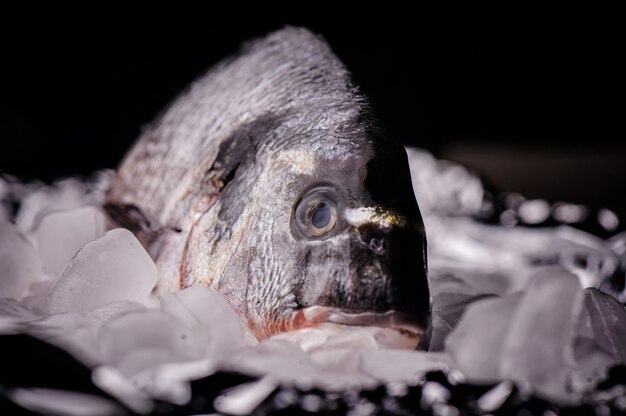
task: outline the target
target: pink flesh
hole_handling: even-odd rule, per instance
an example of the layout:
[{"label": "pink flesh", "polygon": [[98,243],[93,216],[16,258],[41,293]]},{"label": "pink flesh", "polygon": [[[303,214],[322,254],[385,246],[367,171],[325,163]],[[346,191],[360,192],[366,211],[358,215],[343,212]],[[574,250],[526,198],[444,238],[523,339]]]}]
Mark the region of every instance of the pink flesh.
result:
[{"label": "pink flesh", "polygon": [[[302,309],[296,313],[290,323],[284,330],[289,331],[310,327],[315,327],[323,323],[331,323],[341,325],[374,328],[380,328],[380,339],[383,345],[393,348],[405,348],[412,349],[416,347],[420,340],[424,330],[417,323],[415,318],[409,314],[393,310],[382,313],[364,312],[352,313],[336,308],[320,306],[313,306]],[[383,339],[391,339],[395,340],[387,346]]]}]

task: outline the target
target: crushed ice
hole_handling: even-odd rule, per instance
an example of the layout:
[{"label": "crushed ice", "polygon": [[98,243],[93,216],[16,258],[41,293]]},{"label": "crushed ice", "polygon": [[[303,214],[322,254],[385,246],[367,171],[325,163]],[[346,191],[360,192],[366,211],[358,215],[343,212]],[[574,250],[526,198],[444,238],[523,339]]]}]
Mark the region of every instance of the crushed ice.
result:
[{"label": "crushed ice", "polygon": [[[381,383],[410,383],[426,371],[443,368],[456,370],[470,381],[503,381],[481,400],[480,407],[489,412],[511,392],[510,380],[529,383],[537,394],[565,403],[577,402],[586,388],[601,378],[612,364],[626,363],[626,313],[622,304],[593,286],[604,288],[623,301],[623,293],[606,284],[602,277],[616,273],[625,262],[625,237],[621,233],[607,241],[567,226],[536,229],[487,225],[475,220],[486,210],[494,210],[478,177],[457,164],[440,161],[424,151],[407,148],[415,192],[423,214],[429,241],[429,264],[433,303],[433,321],[430,352],[380,349],[366,328],[343,331],[323,326],[280,335],[259,343],[217,291],[202,286],[154,297],[157,268],[137,239],[127,229],[113,229],[99,205],[112,172],[103,172],[86,181],[67,179],[48,186],[36,183],[25,184],[9,177],[0,178],[0,334],[28,333],[64,349],[93,369],[93,382],[138,413],[150,412],[152,397],[183,405],[192,398],[188,381],[225,369],[260,377],[257,381],[241,386],[215,402],[216,410],[233,414],[247,414],[280,384],[336,390],[371,387]],[[75,398],[52,391],[13,391],[14,400],[38,410],[47,400],[49,411],[106,413],[111,403]],[[547,201],[516,199],[517,215],[531,225],[551,215]],[[551,210],[567,224],[586,214],[580,206],[561,204]],[[599,213],[600,223],[616,229],[618,219],[610,210]],[[444,392],[425,385],[423,400],[437,401]]]}]

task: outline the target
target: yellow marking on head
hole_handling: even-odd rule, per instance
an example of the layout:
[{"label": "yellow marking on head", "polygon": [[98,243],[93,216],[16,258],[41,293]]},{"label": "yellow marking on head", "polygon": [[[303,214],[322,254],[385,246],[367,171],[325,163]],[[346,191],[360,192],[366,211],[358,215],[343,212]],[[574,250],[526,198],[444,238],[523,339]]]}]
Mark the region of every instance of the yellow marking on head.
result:
[{"label": "yellow marking on head", "polygon": [[352,209],[350,208],[344,210],[344,217],[348,223],[356,227],[366,224],[373,224],[386,229],[395,227],[400,228],[406,228],[409,224],[405,217],[395,211],[378,206],[376,207],[361,207]]}]

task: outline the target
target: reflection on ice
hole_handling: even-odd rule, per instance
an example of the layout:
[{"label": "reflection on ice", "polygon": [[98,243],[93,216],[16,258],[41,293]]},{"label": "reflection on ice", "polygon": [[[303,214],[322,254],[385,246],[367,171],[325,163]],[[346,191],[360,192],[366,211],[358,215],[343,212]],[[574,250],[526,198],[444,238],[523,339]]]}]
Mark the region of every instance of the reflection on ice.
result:
[{"label": "reflection on ice", "polygon": [[139,242],[128,230],[116,229],[108,232],[101,237],[85,245],[72,259],[64,272],[50,287],[46,296],[46,309],[53,314],[65,312],[85,313],[109,303],[124,300],[129,301],[146,302],[150,293],[156,284],[157,276],[156,266]]},{"label": "reflection on ice", "polygon": [[270,377],[264,377],[257,381],[244,384],[226,391],[215,400],[215,406],[218,411],[222,413],[234,415],[249,415],[264,400],[268,397],[268,395],[278,387],[278,383]]},{"label": "reflection on ice", "polygon": [[606,229],[610,231],[614,231],[619,225],[619,220],[616,214],[610,210],[606,209],[600,209],[598,213],[598,222]]},{"label": "reflection on ice", "polygon": [[37,388],[31,389],[18,389],[10,393],[11,399],[25,408],[38,413],[63,415],[70,416],[81,416],[86,415],[101,416],[123,414],[123,409],[112,401],[98,396],[82,393],[66,392],[68,391]]},{"label": "reflection on ice", "polygon": [[92,206],[87,206],[65,211],[53,212],[43,217],[37,225],[34,234],[35,240],[46,271],[51,277],[58,277],[64,271],[72,257],[86,244],[102,235],[106,229],[106,218],[100,210]]},{"label": "reflection on ice", "polygon": [[518,209],[518,213],[523,220],[528,224],[537,224],[541,223],[545,221],[549,218],[550,212],[550,205],[544,200],[538,199],[533,200],[529,200],[525,201],[520,205]]},{"label": "reflection on ice", "polygon": [[[460,166],[436,159],[429,153],[415,149],[407,149],[415,193],[423,214],[428,238],[429,264],[432,288],[437,291],[438,276],[442,274],[470,273],[489,276],[499,272],[510,283],[510,291],[521,290],[528,284],[528,277],[539,267],[558,265],[577,275],[584,287],[599,287],[616,297],[622,302],[626,301],[625,283],[626,257],[619,247],[624,247],[625,233],[617,234],[608,241],[567,225],[583,221],[589,213],[586,207],[558,202],[551,206],[544,200],[526,200],[523,196],[513,193],[507,194],[498,212],[492,196],[483,187],[478,177]],[[607,210],[599,210],[598,215],[598,225],[609,231],[616,229],[620,223],[615,214]],[[558,224],[539,228],[515,227],[519,223],[535,226],[548,218],[546,214]],[[485,218],[492,222],[495,217],[500,226],[485,224]],[[471,279],[471,286],[480,286],[480,282]]]},{"label": "reflection on ice", "polygon": [[[509,380],[528,382],[536,393],[561,402],[576,402],[613,364],[626,362],[626,314],[623,305],[607,294],[588,287],[599,287],[625,301],[620,281],[626,259],[626,237],[620,234],[607,241],[566,225],[536,228],[487,224],[481,218],[510,212],[511,225],[518,222],[535,226],[557,216],[565,223],[576,221],[583,211],[566,204],[551,206],[545,201],[527,199],[511,193],[501,213],[477,176],[460,166],[436,160],[428,153],[409,148],[413,182],[427,230],[433,314],[429,352],[381,349],[381,339],[390,335],[369,327],[352,328],[331,324],[280,334],[259,343],[220,294],[206,287],[195,287],[157,297],[152,294],[157,278],[156,265],[130,231],[111,227],[98,205],[109,174],[101,174],[89,183],[71,179],[49,186],[0,180],[0,333],[27,332],[65,349],[94,369],[94,383],[140,414],[152,411],[152,397],[183,405],[192,398],[188,381],[222,370],[241,372],[261,378],[232,391],[215,402],[216,411],[246,415],[281,384],[339,392],[352,388],[370,388],[387,382],[389,392],[405,389],[425,372],[440,369],[459,372],[473,382]],[[477,406],[489,413],[511,394],[513,384],[504,381],[482,397]],[[36,410],[41,403],[33,399],[35,392],[50,399],[51,409],[65,398],[56,391],[37,392],[26,390],[14,393],[16,401]],[[449,392],[430,381],[423,386],[423,400],[435,405]],[[608,229],[619,223],[613,212],[598,212],[598,221]],[[94,401],[90,413],[109,408],[110,403]],[[320,409],[316,395],[301,405]],[[75,396],[76,409],[82,409],[87,398]],[[14,201],[20,202],[19,212],[11,212]],[[288,390],[277,399],[289,402]]]},{"label": "reflection on ice", "polygon": [[0,297],[18,299],[24,296],[29,286],[34,282],[41,279],[43,275],[41,261],[38,253],[31,243],[27,240],[13,224],[6,221],[0,221]]}]

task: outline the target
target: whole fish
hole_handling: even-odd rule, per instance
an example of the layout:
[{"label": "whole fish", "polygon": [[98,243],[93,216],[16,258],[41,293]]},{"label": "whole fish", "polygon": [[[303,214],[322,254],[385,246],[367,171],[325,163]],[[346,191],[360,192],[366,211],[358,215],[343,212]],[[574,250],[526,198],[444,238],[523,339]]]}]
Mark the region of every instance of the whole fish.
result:
[{"label": "whole fish", "polygon": [[381,329],[381,337],[400,336],[402,346],[415,347],[430,322],[430,298],[427,279],[426,238],[422,219],[413,192],[405,150],[382,129],[366,99],[352,81],[350,74],[323,39],[302,28],[288,27],[246,44],[238,54],[218,64],[191,85],[156,121],[147,127],[121,164],[107,196],[106,209],[117,223],[133,230],[154,258],[159,270],[158,291],[173,291],[199,284],[218,289],[260,339],[282,332],[327,323],[349,326],[366,326]]}]

